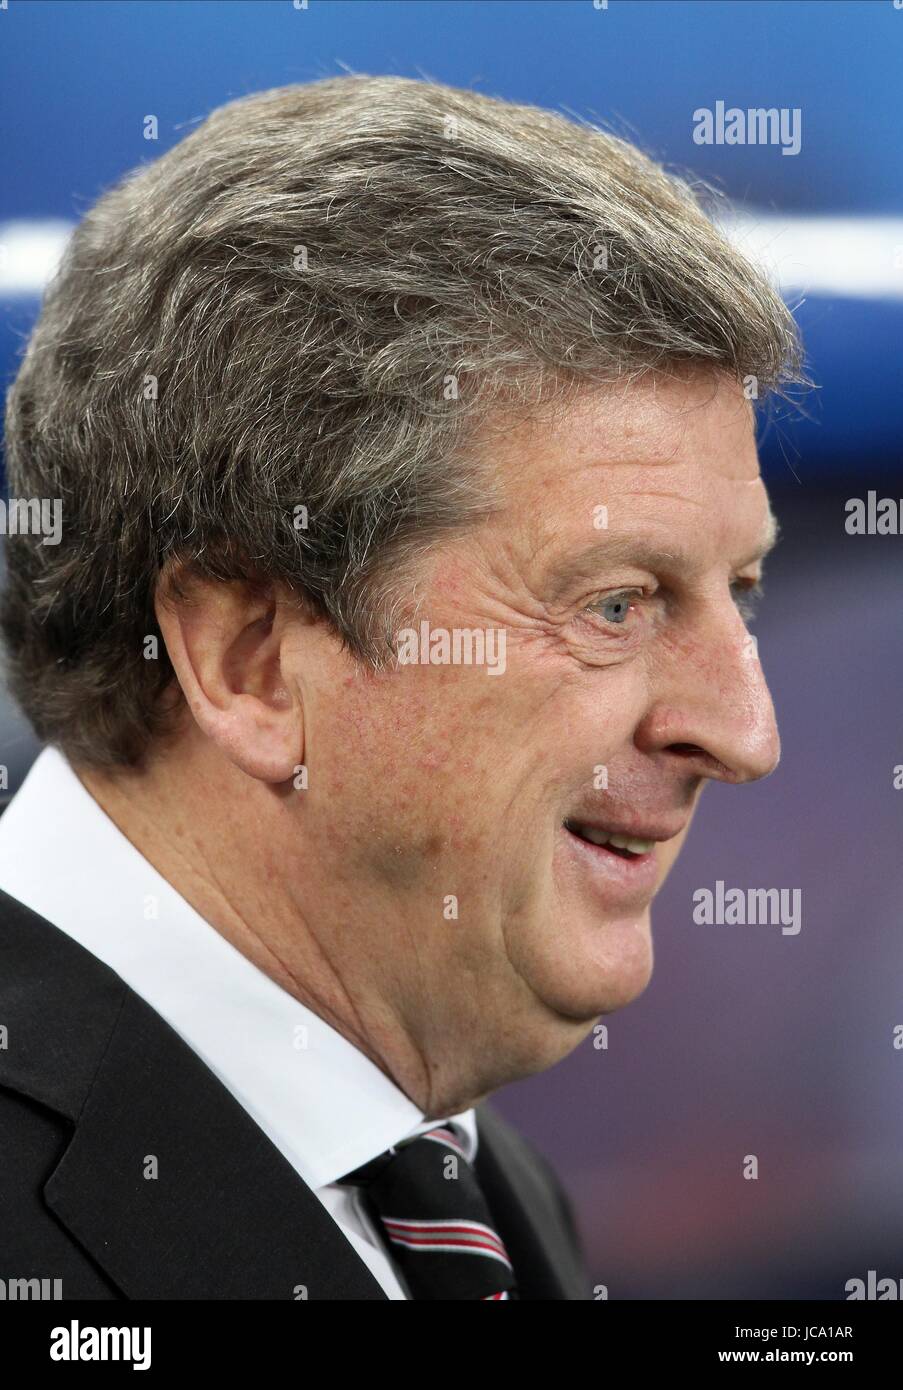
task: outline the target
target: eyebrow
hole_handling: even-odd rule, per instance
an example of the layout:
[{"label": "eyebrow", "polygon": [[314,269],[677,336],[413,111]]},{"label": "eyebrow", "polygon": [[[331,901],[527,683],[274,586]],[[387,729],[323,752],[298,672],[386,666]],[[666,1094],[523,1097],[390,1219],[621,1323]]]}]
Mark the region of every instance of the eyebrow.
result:
[{"label": "eyebrow", "polygon": [[[637,537],[625,534],[602,538],[582,550],[564,558],[554,569],[551,576],[556,597],[576,579],[593,574],[604,564],[631,563],[640,568],[656,571],[666,570],[682,563],[685,557],[678,551],[647,545]],[[757,548],[733,567],[737,572],[762,561],[778,542],[780,531],[779,525],[773,513],[769,512],[764,537]]]}]

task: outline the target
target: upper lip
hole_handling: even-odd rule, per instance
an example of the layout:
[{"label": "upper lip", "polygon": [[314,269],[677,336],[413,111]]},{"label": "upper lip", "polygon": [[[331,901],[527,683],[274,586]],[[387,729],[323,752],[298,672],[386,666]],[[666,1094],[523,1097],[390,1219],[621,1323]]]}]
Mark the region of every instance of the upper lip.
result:
[{"label": "upper lip", "polygon": [[682,832],[687,823],[686,818],[673,822],[647,820],[641,821],[626,816],[622,819],[602,819],[593,815],[574,814],[566,817],[564,823],[567,828],[572,824],[590,828],[601,834],[618,835],[636,839],[663,842],[671,839]]}]

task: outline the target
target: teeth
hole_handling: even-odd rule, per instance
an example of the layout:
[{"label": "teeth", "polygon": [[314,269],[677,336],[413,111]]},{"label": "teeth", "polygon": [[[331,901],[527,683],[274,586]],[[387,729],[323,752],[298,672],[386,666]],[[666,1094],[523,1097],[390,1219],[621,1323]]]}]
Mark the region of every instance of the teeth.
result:
[{"label": "teeth", "polygon": [[577,827],[580,836],[592,843],[600,846],[608,844],[614,837],[590,827],[582,826]]},{"label": "teeth", "polygon": [[619,835],[611,835],[607,840],[613,847],[627,850],[635,854],[643,854],[651,852],[654,848],[655,841]]},{"label": "teeth", "polygon": [[655,846],[655,841],[617,834],[608,834],[578,823],[574,827],[578,834],[589,842],[599,846],[609,845],[639,855],[652,852]]}]

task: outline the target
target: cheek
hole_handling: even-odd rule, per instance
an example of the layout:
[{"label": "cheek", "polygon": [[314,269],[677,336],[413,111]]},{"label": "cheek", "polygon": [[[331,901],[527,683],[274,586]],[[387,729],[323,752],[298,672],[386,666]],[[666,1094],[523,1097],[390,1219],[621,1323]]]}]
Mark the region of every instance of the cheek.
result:
[{"label": "cheek", "polygon": [[360,846],[369,864],[397,884],[412,882],[422,870],[434,869],[445,858],[477,855],[486,846],[486,816],[498,779],[498,732],[493,722],[500,702],[484,686],[473,691],[452,672],[411,668],[406,671],[358,675],[342,682],[339,697],[325,701],[311,730],[311,786],[318,766],[322,813],[335,829]]},{"label": "cheek", "polygon": [[363,855],[371,872],[376,862],[381,876],[409,885],[424,872],[469,861],[476,870],[483,859],[492,859],[494,879],[535,877],[524,868],[545,859],[542,842],[576,794],[593,793],[599,767],[611,763],[610,777],[617,777],[618,754],[633,735],[645,689],[634,668],[600,670],[518,669],[513,661],[504,675],[493,676],[476,669],[407,667],[400,671],[346,673],[323,698],[311,722],[309,773],[323,821]]},{"label": "cheek", "polygon": [[611,779],[617,776],[619,757],[632,742],[648,704],[648,682],[643,671],[632,664],[621,668],[612,668],[606,671],[595,670],[582,673],[579,688],[573,684],[569,693],[565,693],[558,725],[557,748],[565,766],[572,767],[581,762],[591,775],[598,764],[609,770],[609,790],[616,790]]}]

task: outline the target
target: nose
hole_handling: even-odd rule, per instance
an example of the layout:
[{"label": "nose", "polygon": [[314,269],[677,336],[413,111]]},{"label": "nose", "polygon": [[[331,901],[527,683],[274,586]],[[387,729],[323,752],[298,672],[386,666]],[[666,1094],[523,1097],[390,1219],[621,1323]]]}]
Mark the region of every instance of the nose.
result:
[{"label": "nose", "polygon": [[736,784],[750,782],[771,774],[780,760],[780,742],[772,700],[758,656],[757,642],[748,631],[731,599],[730,607],[713,622],[710,614],[705,631],[697,630],[676,644],[659,669],[652,701],[636,732],[635,742],[641,751],[679,757],[684,771],[700,777]]}]

